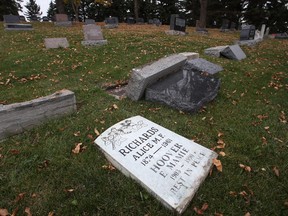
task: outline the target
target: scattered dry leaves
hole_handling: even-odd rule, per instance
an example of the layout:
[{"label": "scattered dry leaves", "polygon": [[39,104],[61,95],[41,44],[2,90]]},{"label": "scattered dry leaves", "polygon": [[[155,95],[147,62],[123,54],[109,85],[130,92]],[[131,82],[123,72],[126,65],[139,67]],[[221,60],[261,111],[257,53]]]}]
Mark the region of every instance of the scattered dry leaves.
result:
[{"label": "scattered dry leaves", "polygon": [[225,148],[225,144],[226,145],[224,141],[221,139],[220,138],[217,142],[217,144],[218,144],[216,148],[221,149]]},{"label": "scattered dry leaves", "polygon": [[48,216],[54,216],[56,214],[54,213],[56,212],[52,211],[48,213]]},{"label": "scattered dry leaves", "polygon": [[16,149],[11,149],[9,152],[14,155],[20,154],[20,151]]},{"label": "scattered dry leaves", "polygon": [[116,169],[112,164],[107,164],[109,165],[103,165],[102,168],[107,170],[112,171]]},{"label": "scattered dry leaves", "polygon": [[280,113],[279,121],[282,123],[286,124],[287,122],[286,115],[285,117],[285,113],[286,112],[282,111]]},{"label": "scattered dry leaves", "polygon": [[240,168],[241,168],[248,172],[252,172],[250,171],[252,170],[250,166],[242,165],[244,164],[239,164]]},{"label": "scattered dry leaves", "polygon": [[243,216],[250,216],[252,215],[248,212]]},{"label": "scattered dry leaves", "polygon": [[201,208],[201,209],[196,208],[198,207],[194,207],[194,211],[199,215],[203,215],[204,213],[208,208],[208,204],[206,203],[204,203]]},{"label": "scattered dry leaves", "polygon": [[99,137],[100,133],[97,129],[98,128],[94,128],[94,133],[95,133],[97,137],[98,135]]},{"label": "scattered dry leaves", "polygon": [[225,152],[221,151],[220,150],[219,155],[220,155],[224,157],[225,156],[226,156]]},{"label": "scattered dry leaves", "polygon": [[75,138],[76,137],[79,137],[80,135],[80,131],[78,131],[74,133]]}]

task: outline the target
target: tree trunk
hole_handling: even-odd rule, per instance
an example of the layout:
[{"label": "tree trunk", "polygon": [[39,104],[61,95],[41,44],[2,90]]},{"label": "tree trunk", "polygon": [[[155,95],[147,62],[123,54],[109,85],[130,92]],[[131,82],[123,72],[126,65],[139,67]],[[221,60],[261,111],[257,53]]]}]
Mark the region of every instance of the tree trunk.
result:
[{"label": "tree trunk", "polygon": [[56,0],[56,5],[58,13],[62,14],[66,14],[65,13],[64,1],[62,0]]},{"label": "tree trunk", "polygon": [[75,14],[75,21],[78,22],[79,22],[79,6],[75,1],[73,4],[72,2],[72,7]]},{"label": "tree trunk", "polygon": [[206,24],[207,10],[207,6],[208,0],[200,0],[200,15],[199,26],[201,29],[205,29],[206,28]]},{"label": "tree trunk", "polygon": [[134,11],[135,19],[137,20],[139,17],[139,0],[134,0]]}]

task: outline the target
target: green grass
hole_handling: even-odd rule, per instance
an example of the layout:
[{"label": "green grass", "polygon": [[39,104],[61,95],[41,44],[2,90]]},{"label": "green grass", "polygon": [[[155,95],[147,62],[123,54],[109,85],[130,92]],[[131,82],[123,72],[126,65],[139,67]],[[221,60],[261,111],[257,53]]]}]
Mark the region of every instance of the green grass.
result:
[{"label": "green grass", "polygon": [[[24,210],[29,206],[33,215],[47,215],[50,211],[58,215],[139,215],[160,216],[175,215],[162,205],[139,185],[116,170],[108,170],[103,168],[108,162],[98,148],[93,145],[93,141],[96,137],[94,127],[101,132],[119,121],[132,116],[141,115],[177,133],[195,141],[210,149],[217,145],[219,131],[225,134],[221,138],[226,144],[223,150],[227,156],[219,156],[223,166],[223,173],[218,172],[214,169],[212,175],[207,177],[183,215],[197,215],[193,207],[200,208],[206,202],[209,206],[204,215],[214,215],[219,212],[225,215],[245,215],[248,211],[252,215],[288,215],[288,132],[287,128],[288,96],[288,41],[268,39],[253,47],[241,47],[248,57],[240,62],[221,58],[212,58],[203,54],[205,48],[230,44],[239,38],[239,32],[231,33],[221,33],[216,29],[209,30],[209,35],[197,35],[194,28],[188,28],[188,36],[169,36],[164,33],[168,26],[156,27],[120,25],[118,29],[104,29],[103,33],[108,42],[106,46],[95,48],[82,48],[83,35],[81,25],[76,25],[71,28],[58,28],[49,23],[33,23],[35,31],[23,32],[0,31],[0,103],[9,104],[29,100],[48,95],[65,88],[76,93],[78,113],[60,119],[54,120],[34,129],[0,142],[0,209],[6,209],[11,213],[18,208],[18,215],[25,215]],[[224,70],[218,75],[221,79],[221,88],[217,97],[200,112],[196,114],[183,113],[156,103],[141,101],[136,102],[126,99],[119,101],[108,95],[101,87],[104,83],[128,80],[131,69],[155,60],[169,54],[187,51],[199,52],[201,57],[223,66]],[[67,37],[71,46],[67,49],[44,49],[44,41],[45,37]],[[80,142],[88,148],[77,156],[71,150]],[[250,166],[253,171],[247,172],[240,168],[239,164]],[[120,109],[109,110],[115,103]],[[273,170],[276,167],[280,174],[278,178]],[[25,193],[21,199],[17,198],[21,193]],[[268,117],[261,119],[260,115]],[[73,135],[79,131],[79,136]]]}]

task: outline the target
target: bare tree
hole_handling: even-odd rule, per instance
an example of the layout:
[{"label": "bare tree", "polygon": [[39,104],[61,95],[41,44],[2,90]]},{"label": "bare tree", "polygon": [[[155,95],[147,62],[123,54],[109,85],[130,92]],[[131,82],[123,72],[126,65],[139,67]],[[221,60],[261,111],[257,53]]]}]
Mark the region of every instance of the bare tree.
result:
[{"label": "bare tree", "polygon": [[205,29],[206,27],[206,22],[207,12],[207,8],[208,0],[199,0],[200,2],[200,13],[199,26],[201,29]]},{"label": "bare tree", "polygon": [[139,17],[139,0],[134,0],[134,11],[135,19],[138,19]]}]

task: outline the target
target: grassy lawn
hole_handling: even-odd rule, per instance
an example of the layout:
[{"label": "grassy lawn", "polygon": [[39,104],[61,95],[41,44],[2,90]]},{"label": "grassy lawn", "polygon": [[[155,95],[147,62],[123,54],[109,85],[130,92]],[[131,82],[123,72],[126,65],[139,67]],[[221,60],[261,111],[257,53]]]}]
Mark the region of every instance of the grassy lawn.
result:
[{"label": "grassy lawn", "polygon": [[[32,215],[96,215],[166,216],[175,214],[164,207],[139,185],[116,170],[111,169],[107,160],[93,142],[96,137],[95,128],[101,133],[113,124],[131,116],[140,115],[208,148],[213,148],[224,142],[225,146],[215,149],[218,153],[222,151],[226,156],[219,156],[223,166],[223,172],[218,172],[215,168],[203,183],[183,215],[197,215],[195,208],[200,209],[206,202],[208,206],[203,215],[244,215],[248,212],[252,215],[288,215],[288,129],[287,124],[288,114],[288,40],[268,39],[253,47],[241,47],[248,57],[241,61],[234,61],[222,58],[215,58],[203,55],[204,49],[214,46],[230,45],[239,39],[240,32],[222,33],[217,29],[209,29],[209,35],[197,35],[194,28],[188,27],[188,36],[169,36],[164,33],[168,26],[159,27],[146,25],[130,26],[122,23],[118,29],[103,29],[103,36],[109,43],[103,47],[86,48],[81,45],[83,36],[81,24],[68,28],[55,27],[50,23],[34,23],[34,31],[5,31],[0,28],[0,103],[7,104],[29,100],[48,95],[62,89],[68,89],[75,92],[77,100],[77,113],[63,118],[51,121],[30,131],[7,139],[0,143],[0,209],[7,209],[10,214],[27,215],[29,208]],[[106,93],[101,86],[128,80],[131,69],[158,59],[166,55],[180,52],[198,52],[202,58],[223,66],[224,70],[217,75],[221,78],[221,88],[216,99],[196,114],[183,113],[159,104],[141,100],[135,103],[129,99],[117,100]],[[68,49],[45,49],[43,39],[47,37],[66,37],[71,45]],[[83,143],[85,150],[78,154],[71,152],[77,143]],[[114,103],[119,109],[113,108]]]}]

